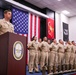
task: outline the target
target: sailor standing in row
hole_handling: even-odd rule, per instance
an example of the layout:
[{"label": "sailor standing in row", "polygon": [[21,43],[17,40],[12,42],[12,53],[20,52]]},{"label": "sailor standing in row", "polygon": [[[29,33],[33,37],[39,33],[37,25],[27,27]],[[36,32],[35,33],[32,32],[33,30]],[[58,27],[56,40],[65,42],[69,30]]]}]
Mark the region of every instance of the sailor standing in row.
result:
[{"label": "sailor standing in row", "polygon": [[47,42],[47,37],[44,37],[42,42],[40,46],[41,51],[41,55],[40,66],[41,71],[43,70],[41,69],[45,66],[46,66],[46,70],[47,70],[48,62],[48,48],[49,46]]},{"label": "sailor standing in row", "polygon": [[65,45],[65,60],[66,70],[69,70],[69,64],[71,63],[69,63],[71,55],[72,50],[72,46],[70,41],[69,40],[67,45]]},{"label": "sailor standing in row", "polygon": [[35,35],[32,39],[32,41],[30,41],[29,45],[28,43],[29,55],[29,72],[32,73],[33,73],[33,71],[34,69],[36,73],[37,72],[39,71],[38,66],[38,49],[39,51],[38,47],[38,43],[37,40],[36,42],[37,38]]},{"label": "sailor standing in row", "polygon": [[64,66],[64,54],[65,56],[64,52],[65,53],[63,41],[61,39],[59,40],[58,49],[58,67],[59,73],[62,69],[63,64]]},{"label": "sailor standing in row", "polygon": [[76,48],[75,43],[76,42],[72,41],[72,47],[70,60],[70,68],[72,71],[75,65],[74,64],[75,56]]},{"label": "sailor standing in row", "polygon": [[54,39],[50,46],[50,51],[49,58],[49,62],[50,72],[51,74],[52,68],[54,73],[56,72],[57,62],[58,55],[57,54],[58,47],[56,39]]}]

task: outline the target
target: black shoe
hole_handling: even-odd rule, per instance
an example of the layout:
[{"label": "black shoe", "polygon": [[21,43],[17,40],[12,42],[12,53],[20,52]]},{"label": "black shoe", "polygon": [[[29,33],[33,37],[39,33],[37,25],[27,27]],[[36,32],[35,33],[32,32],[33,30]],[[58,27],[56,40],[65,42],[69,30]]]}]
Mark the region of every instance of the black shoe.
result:
[{"label": "black shoe", "polygon": [[31,74],[33,74],[33,72],[28,72]]},{"label": "black shoe", "polygon": [[39,73],[39,71],[35,71],[35,73]]},{"label": "black shoe", "polygon": [[39,71],[42,72],[42,70]]}]

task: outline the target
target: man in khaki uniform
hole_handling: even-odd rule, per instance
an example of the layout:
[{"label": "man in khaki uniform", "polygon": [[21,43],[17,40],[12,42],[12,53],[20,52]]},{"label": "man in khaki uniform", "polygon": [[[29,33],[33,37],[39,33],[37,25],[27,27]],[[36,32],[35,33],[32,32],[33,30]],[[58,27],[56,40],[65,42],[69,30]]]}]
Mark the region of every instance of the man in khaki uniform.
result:
[{"label": "man in khaki uniform", "polygon": [[43,41],[40,46],[41,52],[41,56],[40,63],[40,67],[41,71],[42,69],[46,64],[46,69],[47,71],[48,61],[48,48],[49,46],[47,42],[47,37],[45,37],[44,36]]},{"label": "man in khaki uniform", "polygon": [[[75,57],[74,64],[74,68],[76,71],[76,50],[75,52]],[[75,44],[75,49],[76,47],[76,42]]]},{"label": "man in khaki uniform", "polygon": [[68,43],[65,47],[65,61],[66,69],[69,70],[69,64],[71,63],[69,63],[72,50],[72,46],[70,41],[68,41]]},{"label": "man in khaki uniform", "polygon": [[[41,54],[41,50],[39,48],[38,53],[38,62],[40,65],[40,60]],[[38,46],[40,47],[42,41],[41,37],[39,40],[38,38]]]},{"label": "man in khaki uniform", "polygon": [[47,41],[50,46],[51,42],[51,41],[49,40]]},{"label": "man in khaki uniform", "polygon": [[36,41],[37,39],[35,35],[32,40],[28,45],[29,53],[29,72],[32,73],[33,73],[33,71],[34,69],[36,73],[37,72],[39,71],[38,68],[38,43]]},{"label": "man in khaki uniform", "polygon": [[7,32],[12,32],[13,33],[14,32],[14,28],[12,24],[10,22],[12,15],[11,11],[9,10],[5,10],[4,13],[4,19],[0,19],[0,35],[1,35]]},{"label": "man in khaki uniform", "polygon": [[56,39],[55,38],[50,46],[50,50],[49,61],[50,72],[50,74],[53,67],[53,71],[55,74],[56,70],[57,62],[58,52],[57,54],[58,47]]},{"label": "man in khaki uniform", "polygon": [[76,42],[72,41],[72,49],[71,53],[70,62],[71,70],[73,70],[73,64],[75,67],[74,63],[75,57],[76,48],[75,43]]},{"label": "man in khaki uniform", "polygon": [[[50,54],[50,47],[51,41],[49,39],[47,42],[49,46],[48,49],[49,53],[48,51],[48,74],[52,72],[49,70],[51,70],[49,66],[49,62]],[[52,69],[53,69],[53,68],[52,67]]]},{"label": "man in khaki uniform", "polygon": [[64,66],[64,51],[65,53],[64,49],[64,45],[62,40],[60,38],[58,46],[58,66],[59,64],[58,69],[60,71],[62,70],[61,66],[62,67],[63,64]]},{"label": "man in khaki uniform", "polygon": [[50,54],[50,47],[49,49],[51,42],[49,39],[47,42],[49,46],[48,49],[49,53],[48,51],[48,58]]}]

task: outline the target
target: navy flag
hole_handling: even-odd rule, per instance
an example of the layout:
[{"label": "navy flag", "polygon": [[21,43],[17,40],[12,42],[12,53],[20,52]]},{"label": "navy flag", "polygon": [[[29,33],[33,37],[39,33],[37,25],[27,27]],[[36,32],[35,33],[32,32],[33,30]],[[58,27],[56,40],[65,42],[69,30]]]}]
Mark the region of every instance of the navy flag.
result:
[{"label": "navy flag", "polygon": [[69,33],[68,24],[64,23],[63,23],[63,39],[64,41],[68,41],[69,39]]}]

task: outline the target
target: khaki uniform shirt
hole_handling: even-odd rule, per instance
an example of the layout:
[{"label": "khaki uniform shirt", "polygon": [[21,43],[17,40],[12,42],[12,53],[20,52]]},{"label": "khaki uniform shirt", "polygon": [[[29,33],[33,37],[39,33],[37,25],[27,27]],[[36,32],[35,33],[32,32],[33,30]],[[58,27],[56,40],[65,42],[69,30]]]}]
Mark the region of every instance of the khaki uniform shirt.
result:
[{"label": "khaki uniform shirt", "polygon": [[14,28],[12,24],[4,19],[0,19],[0,35],[1,35],[7,32],[13,32],[14,34]]},{"label": "khaki uniform shirt", "polygon": [[58,45],[54,44],[56,43],[51,43],[50,47],[51,49],[51,51],[57,52],[58,50]]},{"label": "khaki uniform shirt", "polygon": [[42,45],[40,44],[42,43],[38,42],[39,51],[41,51],[40,46]]},{"label": "khaki uniform shirt", "polygon": [[44,52],[48,52],[48,50],[49,46],[47,42],[43,41],[40,46],[41,51]]},{"label": "khaki uniform shirt", "polygon": [[65,47],[65,52],[71,52],[72,50],[72,45],[67,44]]},{"label": "khaki uniform shirt", "polygon": [[36,41],[32,41],[27,45],[29,48],[29,50],[33,50],[38,51],[38,43]]},{"label": "khaki uniform shirt", "polygon": [[64,44],[63,46],[60,42],[58,45],[58,52],[64,53],[65,52],[64,49]]},{"label": "khaki uniform shirt", "polygon": [[75,53],[76,51],[76,46],[74,45],[72,45],[72,53]]},{"label": "khaki uniform shirt", "polygon": [[50,44],[48,44],[48,50],[50,53]]}]

